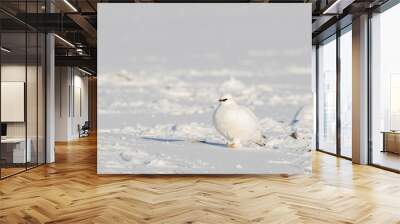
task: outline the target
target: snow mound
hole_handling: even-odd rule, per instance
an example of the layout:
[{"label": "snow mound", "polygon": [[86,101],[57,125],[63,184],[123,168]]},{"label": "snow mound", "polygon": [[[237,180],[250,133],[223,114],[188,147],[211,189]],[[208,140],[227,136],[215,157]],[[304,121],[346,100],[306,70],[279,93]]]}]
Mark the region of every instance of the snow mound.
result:
[{"label": "snow mound", "polygon": [[222,83],[219,88],[221,92],[226,93],[232,93],[242,91],[245,87],[245,85],[240,81],[232,77],[230,77],[230,79]]}]

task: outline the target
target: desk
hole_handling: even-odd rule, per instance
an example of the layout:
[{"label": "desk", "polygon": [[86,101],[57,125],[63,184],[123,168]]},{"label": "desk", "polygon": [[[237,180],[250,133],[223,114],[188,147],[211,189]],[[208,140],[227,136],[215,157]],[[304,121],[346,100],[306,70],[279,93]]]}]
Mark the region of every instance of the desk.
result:
[{"label": "desk", "polygon": [[381,152],[390,152],[398,154],[400,154],[400,132],[396,131],[385,131],[387,132],[382,132],[383,134],[383,151]]},{"label": "desk", "polygon": [[31,162],[31,145],[32,143],[30,138],[28,138],[26,142],[28,143],[26,149],[27,149],[25,153],[25,138],[4,138],[6,139],[1,139],[2,150],[2,157],[5,158],[7,162],[12,163],[20,163]]}]

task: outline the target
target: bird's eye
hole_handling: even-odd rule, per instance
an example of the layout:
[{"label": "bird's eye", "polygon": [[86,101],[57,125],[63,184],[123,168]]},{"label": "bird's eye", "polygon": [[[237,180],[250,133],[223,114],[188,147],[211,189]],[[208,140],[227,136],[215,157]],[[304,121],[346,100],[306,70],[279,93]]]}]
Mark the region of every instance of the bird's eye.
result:
[{"label": "bird's eye", "polygon": [[221,99],[218,101],[223,102],[227,101],[227,98],[223,98],[225,99]]}]

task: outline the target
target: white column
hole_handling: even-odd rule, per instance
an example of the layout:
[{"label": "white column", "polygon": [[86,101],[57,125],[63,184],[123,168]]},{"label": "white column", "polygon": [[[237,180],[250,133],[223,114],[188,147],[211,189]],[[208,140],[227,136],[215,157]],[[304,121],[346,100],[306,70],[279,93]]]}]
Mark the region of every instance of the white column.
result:
[{"label": "white column", "polygon": [[[50,163],[55,162],[55,146],[54,142],[55,128],[55,43],[54,34],[50,33],[46,35],[46,163]],[[54,12],[54,6],[51,1],[46,1],[46,12]]]},{"label": "white column", "polygon": [[353,96],[352,103],[352,159],[354,163],[363,164],[368,164],[368,15],[361,15],[360,17],[353,19],[352,30],[352,64],[353,62],[352,71],[352,92]]},{"label": "white column", "polygon": [[55,125],[55,49],[54,34],[47,34],[46,39],[46,48],[47,46],[46,57],[47,64],[46,71],[46,130],[46,163],[51,163],[55,161],[55,147],[54,143]]}]

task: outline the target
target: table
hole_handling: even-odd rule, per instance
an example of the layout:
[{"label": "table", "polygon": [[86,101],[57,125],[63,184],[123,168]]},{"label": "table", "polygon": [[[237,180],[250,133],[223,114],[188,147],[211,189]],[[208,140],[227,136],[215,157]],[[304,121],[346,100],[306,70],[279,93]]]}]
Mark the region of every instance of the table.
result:
[{"label": "table", "polygon": [[[32,143],[30,138],[24,139],[26,138],[4,138],[6,139],[1,139],[2,151],[1,153],[3,158],[6,158],[6,161],[12,163],[22,163],[31,162],[31,145]],[[25,150],[25,139],[27,143],[26,152]]]},{"label": "table", "polygon": [[383,131],[383,151],[381,152],[390,152],[398,154],[400,154],[400,131]]}]

